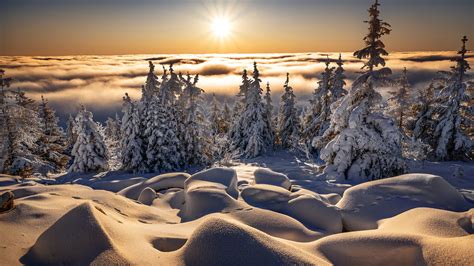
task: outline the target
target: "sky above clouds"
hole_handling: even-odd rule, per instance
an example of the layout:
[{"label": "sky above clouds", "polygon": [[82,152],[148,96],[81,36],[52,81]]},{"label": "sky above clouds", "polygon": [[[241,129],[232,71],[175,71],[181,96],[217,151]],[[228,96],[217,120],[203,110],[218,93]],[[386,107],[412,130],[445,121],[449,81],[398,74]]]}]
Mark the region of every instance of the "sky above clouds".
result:
[{"label": "sky above clouds", "polygon": [[[367,26],[361,22],[367,18],[366,10],[373,0],[231,0],[33,0],[2,0],[0,7],[0,55],[92,55],[187,53],[213,53],[340,52],[348,52],[360,48]],[[456,50],[462,35],[474,36],[473,18],[474,0],[381,0],[382,18],[393,25],[393,33],[385,39],[389,51],[413,51]],[[230,33],[224,38],[220,38],[211,31],[216,16],[229,22]]]}]

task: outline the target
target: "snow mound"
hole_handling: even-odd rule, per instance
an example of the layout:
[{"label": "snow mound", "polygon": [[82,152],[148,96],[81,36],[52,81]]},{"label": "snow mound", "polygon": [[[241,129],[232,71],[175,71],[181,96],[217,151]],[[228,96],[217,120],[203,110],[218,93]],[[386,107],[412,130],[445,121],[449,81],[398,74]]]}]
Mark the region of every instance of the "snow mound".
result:
[{"label": "snow mound", "polygon": [[418,234],[442,238],[450,238],[470,236],[474,233],[473,221],[474,215],[474,209],[470,209],[469,211],[462,213],[453,212],[444,210],[427,208],[415,208],[388,219],[381,221],[379,228],[379,230],[384,231]]},{"label": "snow mound", "polygon": [[142,190],[148,187],[156,191],[165,190],[171,188],[184,188],[184,183],[186,179],[190,177],[190,175],[186,173],[181,173],[170,173],[159,175],[134,185],[128,187],[118,192],[118,194],[131,199],[137,200]]},{"label": "snow mound", "polygon": [[312,230],[323,230],[329,233],[338,233],[342,231],[342,220],[341,215],[337,209],[319,198],[314,197],[313,195],[305,194],[292,193],[287,190],[280,187],[268,185],[256,185],[245,188],[241,193],[241,197],[249,204],[261,208],[266,209],[285,214],[297,220]]},{"label": "snow mound", "polygon": [[275,172],[269,169],[260,168],[256,170],[255,169],[254,175],[256,184],[265,184],[277,186],[281,187],[285,189],[290,190],[291,188],[291,183],[288,177],[284,174]]},{"label": "snow mound", "polygon": [[383,221],[379,229],[373,230],[366,230],[333,235],[321,239],[310,244],[311,249],[336,265],[344,265],[349,263],[355,265],[472,265],[472,258],[474,254],[472,247],[473,240],[472,235],[472,221],[474,217],[474,210],[462,213],[458,213],[442,210],[427,208],[416,208]]},{"label": "snow mound", "polygon": [[344,227],[350,231],[373,229],[378,228],[378,222],[382,219],[392,217],[411,209],[419,207],[426,207],[456,211],[464,211],[468,209],[468,204],[461,194],[441,177],[427,174],[409,174],[400,176],[369,182],[355,186],[346,190],[342,198],[336,206],[340,208],[343,212],[343,217]]},{"label": "snow mound", "polygon": [[207,265],[310,265],[326,265],[326,262],[306,252],[297,249],[265,234],[253,228],[237,222],[211,217],[203,221],[201,225],[197,227],[186,243],[183,248],[183,256],[184,264]]},{"label": "snow mound", "polygon": [[335,193],[323,194],[316,193],[316,192],[301,188],[296,187],[298,186],[293,186],[292,189],[293,195],[310,195],[320,200],[332,205],[336,205],[340,200],[342,198],[339,194]]},{"label": "snow mound", "polygon": [[211,169],[205,170],[197,173],[188,178],[185,182],[185,190],[187,191],[196,184],[202,183],[202,181],[216,184],[220,184],[224,187],[226,192],[235,199],[237,199],[239,193],[237,187],[237,175],[235,170],[230,168],[213,168]]},{"label": "snow mound", "polygon": [[221,212],[227,209],[234,209],[248,207],[245,203],[235,200],[238,198],[237,181],[237,176],[235,170],[228,168],[214,168],[208,170],[202,171],[195,174],[190,177],[185,181],[184,196],[184,205],[181,209],[180,215],[184,221],[194,220],[210,213]]},{"label": "snow mound", "polygon": [[107,215],[86,201],[69,211],[43,233],[22,260],[23,263],[46,264],[64,264],[62,265],[77,264],[82,265],[94,263],[109,262],[113,258],[116,263],[124,263],[126,262],[117,251],[109,235],[104,228],[101,222],[101,216]]},{"label": "snow mound", "polygon": [[153,201],[156,197],[156,192],[152,188],[148,187],[144,189],[143,189],[138,198],[138,201],[146,205],[151,205]]}]

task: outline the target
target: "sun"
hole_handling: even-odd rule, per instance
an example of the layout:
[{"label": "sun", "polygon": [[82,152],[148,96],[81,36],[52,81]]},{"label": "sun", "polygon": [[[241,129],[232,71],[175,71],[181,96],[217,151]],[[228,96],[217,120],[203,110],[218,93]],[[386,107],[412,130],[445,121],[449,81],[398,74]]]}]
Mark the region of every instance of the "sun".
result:
[{"label": "sun", "polygon": [[219,17],[213,19],[211,25],[211,29],[214,35],[220,39],[225,38],[229,36],[231,32],[231,24],[229,20],[221,17]]}]

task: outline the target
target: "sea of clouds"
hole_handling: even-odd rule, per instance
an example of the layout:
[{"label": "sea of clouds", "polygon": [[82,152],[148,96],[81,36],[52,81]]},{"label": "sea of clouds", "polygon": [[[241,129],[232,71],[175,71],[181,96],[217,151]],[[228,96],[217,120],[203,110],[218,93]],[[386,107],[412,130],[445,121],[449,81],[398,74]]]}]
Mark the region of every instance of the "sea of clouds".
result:
[{"label": "sea of clouds", "polygon": [[[252,71],[253,62],[257,62],[261,76],[263,89],[268,81],[273,92],[274,104],[278,104],[287,72],[290,73],[290,82],[301,105],[305,104],[316,87],[327,56],[334,60],[340,55],[332,53],[287,53],[283,54],[214,54],[142,55],[92,56],[0,56],[0,68],[5,70],[7,75],[15,80],[11,89],[21,88],[31,97],[38,100],[43,94],[57,110],[63,124],[68,114],[75,114],[81,104],[93,111],[97,120],[102,121],[120,111],[122,97],[126,91],[135,99],[140,98],[141,86],[145,83],[149,60],[156,64],[156,74],[161,77],[163,64],[166,68],[172,63],[176,72],[195,74],[199,73],[200,77],[198,85],[205,90],[207,99],[214,93],[222,101],[226,100],[231,104],[240,84],[243,68]],[[454,52],[405,52],[401,53],[392,53],[387,59],[387,66],[393,69],[395,79],[404,67],[408,68],[410,81],[414,88],[425,86],[435,77],[437,71],[448,70],[454,63],[450,61],[457,54]],[[342,53],[345,66],[348,86],[361,70],[362,62],[348,53]],[[474,55],[469,55],[469,60],[472,66],[474,59]],[[387,90],[382,90],[383,95]]]}]

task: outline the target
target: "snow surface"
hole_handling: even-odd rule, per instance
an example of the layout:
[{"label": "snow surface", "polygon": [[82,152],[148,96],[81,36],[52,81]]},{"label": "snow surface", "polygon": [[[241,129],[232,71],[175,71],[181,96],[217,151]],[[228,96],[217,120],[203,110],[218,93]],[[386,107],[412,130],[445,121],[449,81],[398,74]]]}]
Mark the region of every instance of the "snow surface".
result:
[{"label": "snow surface", "polygon": [[148,264],[154,261],[169,265],[191,263],[214,264],[348,264],[434,264],[469,265],[472,256],[474,207],[472,199],[474,188],[473,164],[460,162],[420,163],[412,162],[408,164],[410,171],[431,174],[411,174],[360,184],[348,182],[338,183],[319,172],[318,162],[308,162],[289,152],[276,152],[267,156],[245,161],[228,168],[213,168],[192,174],[180,173],[140,175],[114,171],[97,174],[70,174],[49,179],[39,177],[24,179],[0,175],[0,194],[10,190],[15,195],[15,209],[0,215],[0,256],[3,264]]}]

